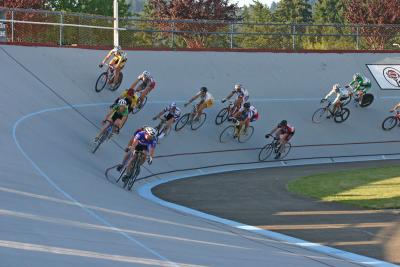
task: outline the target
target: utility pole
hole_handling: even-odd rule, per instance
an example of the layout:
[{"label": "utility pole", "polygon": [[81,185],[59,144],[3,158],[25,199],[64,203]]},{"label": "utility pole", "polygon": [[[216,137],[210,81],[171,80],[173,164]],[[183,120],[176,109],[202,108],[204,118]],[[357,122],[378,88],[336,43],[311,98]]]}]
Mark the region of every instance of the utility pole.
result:
[{"label": "utility pole", "polygon": [[113,29],[114,37],[114,46],[118,46],[119,44],[119,30],[118,32],[119,25],[118,8],[118,0],[114,0],[114,5],[113,3],[114,11],[114,30]]}]

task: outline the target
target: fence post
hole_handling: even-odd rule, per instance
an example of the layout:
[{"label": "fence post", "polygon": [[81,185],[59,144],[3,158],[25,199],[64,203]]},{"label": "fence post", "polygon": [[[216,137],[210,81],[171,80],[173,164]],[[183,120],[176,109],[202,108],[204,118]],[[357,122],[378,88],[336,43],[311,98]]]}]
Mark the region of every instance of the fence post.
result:
[{"label": "fence post", "polygon": [[172,22],[172,42],[171,47],[174,48],[175,48],[175,22]]},{"label": "fence post", "polygon": [[359,28],[360,27],[356,26],[356,49],[359,50]]},{"label": "fence post", "polygon": [[14,10],[12,10],[11,13],[11,42],[14,42]]},{"label": "fence post", "polygon": [[296,32],[296,27],[293,23],[292,28],[292,49],[295,50],[296,46],[295,36]]},{"label": "fence post", "polygon": [[62,46],[63,44],[63,13],[60,13],[60,24],[59,39],[59,46]]},{"label": "fence post", "polygon": [[235,29],[234,28],[234,21],[231,22],[230,38],[230,49],[233,49],[233,34]]}]

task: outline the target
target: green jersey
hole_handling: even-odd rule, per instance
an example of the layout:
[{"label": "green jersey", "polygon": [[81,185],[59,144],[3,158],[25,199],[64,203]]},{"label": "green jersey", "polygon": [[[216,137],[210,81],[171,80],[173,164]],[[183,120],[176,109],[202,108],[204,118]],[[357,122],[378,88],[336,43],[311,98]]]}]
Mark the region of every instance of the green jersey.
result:
[{"label": "green jersey", "polygon": [[125,108],[123,112],[121,112],[119,111],[120,105],[116,104],[118,105],[116,105],[113,107],[113,111],[116,113],[118,113],[122,116],[128,116],[129,112],[128,110],[128,106],[125,106]]},{"label": "green jersey", "polygon": [[351,87],[352,85],[353,87],[356,92],[360,90],[364,92],[365,94],[371,87],[371,82],[368,78],[364,77],[361,77],[361,78],[354,80],[350,83]]}]

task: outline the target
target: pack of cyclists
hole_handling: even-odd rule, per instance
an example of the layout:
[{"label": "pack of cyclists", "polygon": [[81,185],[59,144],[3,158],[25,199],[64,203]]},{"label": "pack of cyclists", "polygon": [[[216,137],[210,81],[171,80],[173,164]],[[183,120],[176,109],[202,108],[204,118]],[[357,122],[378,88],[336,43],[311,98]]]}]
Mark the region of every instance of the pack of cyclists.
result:
[{"label": "pack of cyclists", "polygon": [[[103,126],[96,138],[109,127],[111,122],[113,125],[113,133],[118,133],[122,128],[127,120],[128,114],[136,107],[142,103],[144,99],[156,86],[156,82],[152,75],[147,71],[143,71],[131,85],[128,89],[124,90],[119,97],[115,100],[103,122]],[[240,134],[242,130],[245,134],[251,122],[259,120],[259,114],[255,106],[251,105],[249,101],[249,91],[240,84],[236,83],[232,91],[222,100],[222,104],[234,96],[234,101],[228,108],[228,120],[233,120],[237,121],[237,130],[235,135]],[[157,137],[157,130],[149,126],[145,126],[134,132],[129,142],[122,162],[118,167],[118,171],[126,164],[128,160],[133,160],[135,156],[134,151],[145,151],[141,164],[143,164],[147,159],[150,165],[153,159],[157,142],[157,138],[162,138],[163,134]],[[321,101],[329,101],[333,107],[333,114],[352,93],[357,95],[361,102],[363,97],[371,87],[371,83],[369,79],[356,72],[349,84],[343,87],[336,83],[330,91]],[[200,90],[187,101],[184,105],[186,107],[196,100],[200,100],[195,105],[191,120],[197,120],[204,110],[213,106],[215,101],[208,88],[203,86]],[[172,126],[181,116],[181,110],[174,101],[153,117],[153,120],[161,119],[165,121],[165,134]],[[294,126],[288,124],[287,120],[283,120],[266,135],[266,139],[274,135],[281,145],[286,144],[294,136],[295,132]],[[116,73],[115,79],[118,79],[118,73],[124,66],[127,59],[126,53],[117,46],[109,52],[100,65],[101,67],[113,56],[109,64],[115,69]],[[400,110],[400,103],[391,109],[391,111]],[[278,152],[276,158],[281,157]]]}]

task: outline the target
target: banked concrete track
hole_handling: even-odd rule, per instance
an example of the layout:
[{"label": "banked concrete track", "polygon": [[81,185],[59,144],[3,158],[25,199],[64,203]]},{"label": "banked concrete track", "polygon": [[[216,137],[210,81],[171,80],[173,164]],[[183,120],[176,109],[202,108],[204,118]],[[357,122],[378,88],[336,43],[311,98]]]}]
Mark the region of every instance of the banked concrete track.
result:
[{"label": "banked concrete track", "polygon": [[[145,109],[130,119],[120,135],[105,145],[94,155],[88,151],[88,143],[93,137],[109,103],[117,94],[106,90],[97,95],[92,87],[100,71],[96,67],[106,51],[71,49],[0,46],[0,86],[2,94],[0,102],[0,138],[2,155],[0,165],[0,266],[215,266],[331,266],[386,265],[372,260],[353,262],[248,232],[167,209],[144,199],[135,193],[125,191],[104,179],[104,170],[120,161],[124,147],[133,129],[150,122],[152,116],[171,100],[185,101],[202,85],[206,85],[217,99],[221,99],[238,80],[251,91],[251,100],[260,111],[261,117],[252,140],[245,144],[218,144],[218,137],[222,127],[214,126],[214,117],[222,105],[217,103],[209,112],[206,124],[196,132],[188,130],[173,134],[159,146],[154,164],[143,171],[141,176],[186,169],[182,172],[156,175],[155,179],[240,168],[265,167],[270,165],[349,160],[373,159],[385,154],[388,158],[399,152],[398,131],[384,132],[380,129],[380,122],[388,115],[387,109],[398,100],[395,92],[381,92],[373,82],[376,101],[369,109],[352,109],[350,120],[340,125],[329,122],[319,125],[312,125],[311,117],[326,89],[336,82],[345,83],[356,70],[368,74],[365,63],[400,63],[399,54],[302,54],[183,52],[130,52],[123,85],[127,86],[142,69],[149,69],[156,78],[158,85]],[[285,163],[257,163],[257,148],[264,145],[264,133],[284,117],[296,126],[297,132],[292,144],[299,146],[293,150]],[[366,144],[338,145],[355,142],[379,142]],[[215,166],[199,170],[188,170],[208,166]],[[148,180],[142,180],[137,187]]]}]

